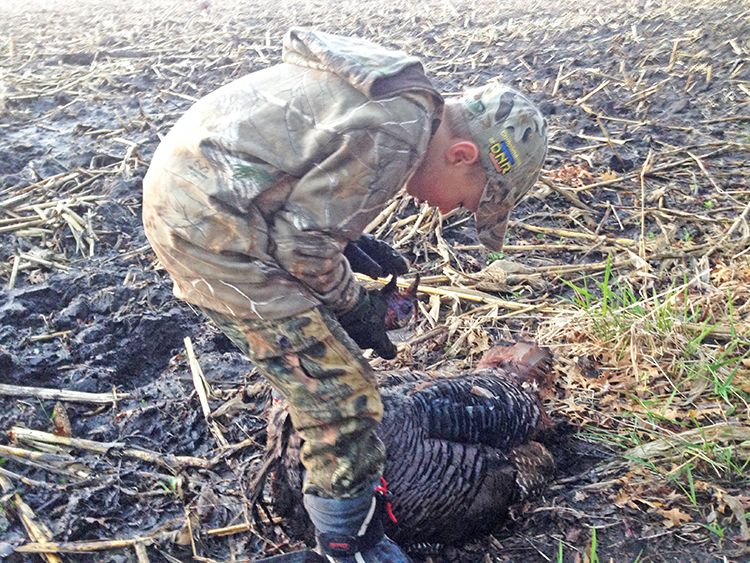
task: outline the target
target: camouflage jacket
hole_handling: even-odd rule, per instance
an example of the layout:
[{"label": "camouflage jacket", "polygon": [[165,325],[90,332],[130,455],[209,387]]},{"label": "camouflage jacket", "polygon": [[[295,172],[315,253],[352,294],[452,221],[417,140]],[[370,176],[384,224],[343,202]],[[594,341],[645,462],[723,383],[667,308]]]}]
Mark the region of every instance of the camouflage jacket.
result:
[{"label": "camouflage jacket", "polygon": [[238,318],[274,319],[294,315],[322,303],[337,314],[353,307],[360,290],[341,251],[348,241],[356,239],[417,168],[442,113],[443,100],[425,76],[419,59],[363,41],[295,28],[284,37],[283,63],[239,78],[199,100],[179,120],[157,148],[144,181],[143,212],[144,230],[159,260],[174,279],[174,295],[193,304]]}]

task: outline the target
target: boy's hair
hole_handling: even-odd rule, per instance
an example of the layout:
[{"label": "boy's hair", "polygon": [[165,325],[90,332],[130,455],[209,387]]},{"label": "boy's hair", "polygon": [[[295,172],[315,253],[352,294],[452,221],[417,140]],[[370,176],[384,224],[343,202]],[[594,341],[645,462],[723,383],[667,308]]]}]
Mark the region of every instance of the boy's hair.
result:
[{"label": "boy's hair", "polygon": [[472,140],[473,136],[462,116],[462,107],[458,102],[451,103],[449,102],[444,105],[443,120],[445,121],[452,136]]}]

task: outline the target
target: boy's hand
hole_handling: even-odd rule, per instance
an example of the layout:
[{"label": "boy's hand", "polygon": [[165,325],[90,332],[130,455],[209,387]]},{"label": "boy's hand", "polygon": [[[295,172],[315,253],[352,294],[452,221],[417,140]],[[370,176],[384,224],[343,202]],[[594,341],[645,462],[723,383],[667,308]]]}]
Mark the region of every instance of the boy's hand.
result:
[{"label": "boy's hand", "polygon": [[395,276],[405,274],[410,266],[403,256],[386,243],[366,233],[357,240],[348,243],[343,252],[349,263],[352,270],[369,276],[375,279],[389,274]]},{"label": "boy's hand", "polygon": [[362,349],[372,348],[381,357],[385,359],[392,359],[396,357],[397,353],[395,346],[388,337],[384,326],[387,304],[384,296],[380,290],[367,290],[363,288],[358,301],[352,310],[338,316],[339,322],[349,335],[357,344]]}]

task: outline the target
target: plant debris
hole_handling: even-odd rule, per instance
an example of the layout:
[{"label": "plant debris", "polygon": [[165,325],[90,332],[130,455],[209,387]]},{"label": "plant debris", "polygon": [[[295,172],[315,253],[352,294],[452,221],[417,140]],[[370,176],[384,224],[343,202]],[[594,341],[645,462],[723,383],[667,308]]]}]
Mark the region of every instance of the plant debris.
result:
[{"label": "plant debris", "polygon": [[[397,332],[399,359],[371,361],[377,369],[414,369],[445,374],[474,365],[488,347],[502,341],[533,340],[553,350],[556,390],[545,401],[558,427],[558,478],[542,498],[517,510],[495,534],[445,553],[453,561],[747,560],[750,554],[748,475],[750,456],[750,197],[747,165],[750,139],[750,27],[745,6],[728,0],[658,2],[498,3],[440,0],[423,3],[285,1],[279,4],[209,0],[111,4],[100,0],[4,0],[0,35],[0,417],[0,558],[23,563],[35,552],[48,561],[249,561],[302,547],[268,507],[260,483],[270,391],[251,365],[215,327],[171,294],[171,283],[149,249],[140,221],[140,184],[159,139],[194,101],[232,79],[280,61],[282,35],[295,24],[360,35],[420,56],[437,86],[449,95],[496,77],[526,92],[548,117],[551,144],[540,181],[513,213],[504,252],[487,254],[480,248],[471,217],[461,210],[444,216],[401,193],[368,227],[368,232],[393,242],[420,274],[417,320]],[[405,288],[415,282],[413,275],[398,281]]]}]

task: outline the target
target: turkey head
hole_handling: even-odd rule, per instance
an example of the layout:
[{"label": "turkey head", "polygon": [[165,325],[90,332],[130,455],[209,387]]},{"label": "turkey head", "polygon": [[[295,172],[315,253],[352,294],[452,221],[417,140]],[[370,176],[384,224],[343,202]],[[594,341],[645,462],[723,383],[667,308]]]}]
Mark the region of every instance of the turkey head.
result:
[{"label": "turkey head", "polygon": [[417,274],[412,284],[407,288],[397,288],[397,276],[392,276],[388,283],[380,290],[385,298],[387,304],[387,308],[384,323],[385,329],[388,331],[405,327],[411,319],[416,318],[417,308],[417,288],[421,277]]}]

